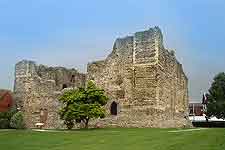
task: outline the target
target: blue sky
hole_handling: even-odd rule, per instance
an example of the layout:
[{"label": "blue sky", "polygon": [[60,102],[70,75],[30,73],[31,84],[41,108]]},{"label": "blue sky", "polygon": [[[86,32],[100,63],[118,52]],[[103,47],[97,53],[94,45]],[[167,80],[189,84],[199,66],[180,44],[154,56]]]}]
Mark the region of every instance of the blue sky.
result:
[{"label": "blue sky", "polygon": [[196,101],[201,99],[201,94],[208,89],[214,75],[225,70],[225,0],[190,0],[186,1],[176,0],[95,0],[13,0],[0,0],[0,50],[1,54],[0,63],[0,88],[13,88],[14,72],[14,67],[15,63],[23,59],[35,60],[39,63],[55,66],[77,67],[82,72],[86,72],[86,64],[91,61],[105,58],[111,51],[113,43],[117,37],[122,37],[154,26],[158,26],[162,29],[164,36],[164,43],[167,48],[175,49],[178,60],[182,63],[185,71],[189,79],[189,91],[190,100]]}]

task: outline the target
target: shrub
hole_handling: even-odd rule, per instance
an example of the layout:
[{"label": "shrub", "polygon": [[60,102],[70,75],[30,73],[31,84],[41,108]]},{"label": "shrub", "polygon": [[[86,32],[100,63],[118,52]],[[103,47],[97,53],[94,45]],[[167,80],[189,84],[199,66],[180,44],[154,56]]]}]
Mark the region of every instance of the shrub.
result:
[{"label": "shrub", "polygon": [[10,121],[10,124],[11,128],[18,129],[24,129],[25,127],[23,116],[22,112],[17,112],[17,113],[13,115]]},{"label": "shrub", "polygon": [[6,129],[10,128],[10,121],[7,119],[0,119],[0,129]]},{"label": "shrub", "polygon": [[10,109],[9,111],[5,112],[0,112],[0,129],[6,129],[10,128],[10,120],[12,116],[16,113],[16,110],[14,109]]}]

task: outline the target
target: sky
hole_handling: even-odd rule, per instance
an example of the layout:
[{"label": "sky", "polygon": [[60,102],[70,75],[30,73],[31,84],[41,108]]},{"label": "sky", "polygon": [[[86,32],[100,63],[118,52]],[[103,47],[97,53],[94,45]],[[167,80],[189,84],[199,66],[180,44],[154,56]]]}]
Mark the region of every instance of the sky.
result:
[{"label": "sky", "polygon": [[110,53],[114,42],[116,38],[130,35],[136,32],[149,29],[150,27],[159,26],[163,32],[164,38],[164,44],[166,48],[175,49],[177,58],[183,65],[184,70],[189,79],[189,93],[190,101],[200,101],[202,96],[203,92],[207,92],[214,77],[217,73],[225,71],[225,0],[188,0],[188,1],[174,0],[76,0],[0,0],[0,88],[13,89],[14,79],[14,67],[17,62],[21,60],[26,59],[35,61],[39,64],[44,64],[52,66],[63,66],[71,68],[73,67],[82,72],[86,72],[86,66],[88,62],[103,59]]}]

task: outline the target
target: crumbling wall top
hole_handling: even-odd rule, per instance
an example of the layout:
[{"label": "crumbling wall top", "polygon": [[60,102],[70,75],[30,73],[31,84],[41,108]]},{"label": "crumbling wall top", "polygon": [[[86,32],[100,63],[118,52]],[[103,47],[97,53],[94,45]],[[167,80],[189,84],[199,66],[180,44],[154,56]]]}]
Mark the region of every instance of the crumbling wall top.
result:
[{"label": "crumbling wall top", "polygon": [[25,60],[21,60],[23,61],[18,62],[15,67],[15,76],[18,77],[25,77],[32,76],[36,74],[36,63],[33,61]]},{"label": "crumbling wall top", "polygon": [[64,67],[50,67],[43,65],[38,65],[33,61],[26,60],[22,60],[16,64],[15,71],[16,82],[18,78],[30,78],[42,80],[44,82],[46,82],[50,80],[53,81],[55,81],[57,88],[56,86],[56,90],[58,90],[69,87],[83,87],[85,84],[86,76],[87,75],[83,73],[79,73],[76,69],[72,68],[73,69],[68,69]]}]

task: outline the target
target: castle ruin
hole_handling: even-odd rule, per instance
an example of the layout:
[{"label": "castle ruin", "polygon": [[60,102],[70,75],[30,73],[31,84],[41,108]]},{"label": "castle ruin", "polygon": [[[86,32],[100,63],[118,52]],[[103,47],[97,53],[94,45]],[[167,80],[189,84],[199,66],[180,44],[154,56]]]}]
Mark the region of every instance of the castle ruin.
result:
[{"label": "castle ruin", "polygon": [[42,121],[45,122],[45,128],[58,128],[62,127],[62,123],[57,113],[60,105],[57,99],[63,92],[63,89],[74,87],[84,87],[87,80],[94,80],[96,84],[105,90],[110,99],[106,106],[107,114],[106,118],[102,119],[93,120],[92,123],[100,123],[105,126],[132,127],[182,127],[188,124],[187,116],[188,112],[188,80],[182,68],[182,66],[176,59],[174,51],[167,50],[163,45],[163,37],[161,31],[157,26],[141,32],[137,32],[132,36],[128,36],[124,38],[120,38],[115,41],[112,52],[105,60],[89,63],[87,67],[87,74],[83,74],[74,69],[68,69],[60,67],[48,67],[41,65],[37,65],[31,61],[22,61],[16,64],[15,83],[15,93],[18,105],[24,113],[27,127],[33,128],[35,123]]},{"label": "castle ruin", "polygon": [[45,123],[45,128],[61,128],[63,124],[59,117],[58,113],[60,106],[58,99],[59,96],[62,95],[64,89],[68,88],[85,87],[86,75],[81,73],[74,69],[68,69],[61,67],[49,67],[42,65],[38,65],[32,61],[24,60],[16,64],[15,71],[15,83],[14,88],[15,98],[17,102],[17,107],[21,109],[24,114],[26,127],[31,128],[35,128],[35,124],[39,122]]}]

